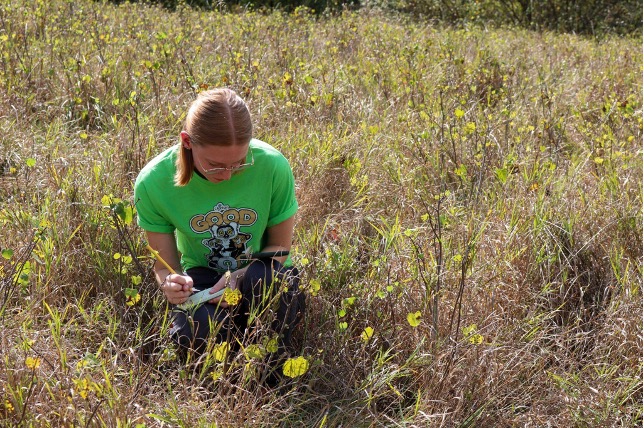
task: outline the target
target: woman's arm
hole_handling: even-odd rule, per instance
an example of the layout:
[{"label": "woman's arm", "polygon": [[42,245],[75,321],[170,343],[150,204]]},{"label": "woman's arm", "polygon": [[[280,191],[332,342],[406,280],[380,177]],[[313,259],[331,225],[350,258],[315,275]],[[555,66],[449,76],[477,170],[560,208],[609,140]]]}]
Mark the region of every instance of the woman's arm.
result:
[{"label": "woman's arm", "polygon": [[[159,255],[167,264],[173,268],[175,272],[180,273],[181,269],[180,261],[175,239],[173,234],[150,232],[146,231],[146,235],[149,245],[156,251],[158,251]],[[166,279],[167,275],[171,273],[161,262],[157,260],[154,265],[154,270],[158,283],[161,284]]]},{"label": "woman's arm", "polygon": [[[295,216],[292,217],[282,222],[267,229],[267,237],[266,246],[261,250],[262,252],[279,251],[285,250],[290,251],[292,243],[294,228]],[[280,257],[273,257],[278,261],[283,264],[286,260],[288,256],[284,256]]]}]

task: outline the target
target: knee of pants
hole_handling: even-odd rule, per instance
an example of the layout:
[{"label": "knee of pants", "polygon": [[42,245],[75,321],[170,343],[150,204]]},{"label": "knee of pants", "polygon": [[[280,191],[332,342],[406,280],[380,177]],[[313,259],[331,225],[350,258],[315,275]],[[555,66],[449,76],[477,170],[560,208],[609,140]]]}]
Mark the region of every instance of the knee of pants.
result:
[{"label": "knee of pants", "polygon": [[200,306],[193,312],[189,313],[179,310],[173,311],[173,325],[170,333],[180,345],[184,345],[188,347],[196,341],[205,341],[211,334],[213,329],[219,328],[221,323],[222,313],[217,311],[215,305],[204,304]]},{"label": "knee of pants", "polygon": [[249,265],[244,275],[240,289],[245,298],[250,301],[253,301],[262,295],[266,286],[272,284],[273,268],[270,261],[262,259],[263,260],[256,260]]},{"label": "knee of pants", "polygon": [[299,272],[297,268],[293,267],[286,267],[274,259],[261,259],[253,262],[249,265],[244,275],[241,287],[242,293],[250,293],[252,289],[255,295],[261,294],[261,286],[264,284],[271,285],[274,279],[281,281],[288,280],[288,288],[292,291],[297,291],[299,284]]},{"label": "knee of pants", "polygon": [[306,308],[306,296],[298,287],[299,281],[295,280],[294,283],[289,283],[289,289],[281,294],[279,309],[277,315],[277,321],[293,328],[300,322],[304,315]]}]

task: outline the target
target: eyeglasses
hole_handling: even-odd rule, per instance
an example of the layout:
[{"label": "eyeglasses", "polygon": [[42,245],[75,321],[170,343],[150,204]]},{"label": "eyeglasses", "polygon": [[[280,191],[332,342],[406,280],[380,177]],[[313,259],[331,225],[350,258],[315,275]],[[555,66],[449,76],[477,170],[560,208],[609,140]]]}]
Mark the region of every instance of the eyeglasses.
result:
[{"label": "eyeglasses", "polygon": [[213,175],[228,171],[235,173],[254,165],[254,158],[252,150],[249,149],[250,154],[251,158],[250,162],[240,164],[240,165],[229,167],[217,167],[209,169],[205,168],[199,159],[197,159],[203,171],[202,173],[205,175]]}]

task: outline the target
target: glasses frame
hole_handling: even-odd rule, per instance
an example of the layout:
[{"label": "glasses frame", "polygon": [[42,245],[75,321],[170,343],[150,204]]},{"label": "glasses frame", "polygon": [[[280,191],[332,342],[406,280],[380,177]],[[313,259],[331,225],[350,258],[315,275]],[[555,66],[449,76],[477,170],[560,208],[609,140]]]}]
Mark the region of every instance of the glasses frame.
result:
[{"label": "glasses frame", "polygon": [[207,176],[214,175],[229,171],[233,174],[240,171],[245,169],[254,165],[254,157],[252,149],[248,148],[251,156],[251,161],[249,162],[243,163],[239,165],[230,167],[218,167],[207,169],[204,167],[200,159],[198,157],[197,160],[202,169],[202,173]]}]

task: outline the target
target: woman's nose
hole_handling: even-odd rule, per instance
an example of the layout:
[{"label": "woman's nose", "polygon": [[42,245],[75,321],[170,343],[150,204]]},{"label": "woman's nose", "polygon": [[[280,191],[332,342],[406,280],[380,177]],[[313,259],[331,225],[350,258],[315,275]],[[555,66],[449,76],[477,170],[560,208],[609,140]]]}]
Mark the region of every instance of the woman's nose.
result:
[{"label": "woman's nose", "polygon": [[223,170],[225,171],[221,171],[217,176],[218,179],[222,180],[226,180],[230,179],[232,175],[232,171],[228,170]]}]

